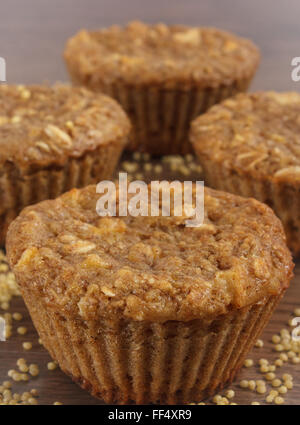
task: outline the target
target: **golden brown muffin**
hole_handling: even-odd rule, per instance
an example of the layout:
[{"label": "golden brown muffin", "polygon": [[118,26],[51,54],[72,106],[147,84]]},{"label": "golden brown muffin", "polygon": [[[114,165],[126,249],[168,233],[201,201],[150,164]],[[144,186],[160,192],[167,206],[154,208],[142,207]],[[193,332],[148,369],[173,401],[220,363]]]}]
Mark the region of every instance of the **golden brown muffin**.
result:
[{"label": "golden brown muffin", "polygon": [[163,24],[149,25],[139,22],[132,22],[125,27],[114,26],[96,31],[81,31],[68,41],[64,54],[67,66],[73,83],[86,86],[92,90],[107,93],[118,100],[129,115],[134,126],[134,134],[128,149],[145,151],[154,154],[186,153],[191,149],[188,139],[188,130],[191,119],[205,111],[212,105],[240,91],[245,91],[253,78],[259,62],[259,52],[252,42],[224,31],[212,28],[196,28],[181,26],[167,26]]},{"label": "golden brown muffin", "polygon": [[300,249],[300,95],[296,93],[261,92],[253,94],[241,94],[214,107],[193,122],[191,132],[191,140],[204,170],[206,183],[212,187],[248,197],[252,196],[272,207],[283,223],[287,236],[288,245],[295,255],[299,255]]},{"label": "golden brown muffin", "polygon": [[85,389],[108,403],[180,403],[201,400],[232,380],[289,284],[292,274],[293,265],[281,223],[269,207],[256,201],[209,189],[205,191],[205,223],[199,227],[185,227],[186,216],[154,217],[99,217],[96,212],[97,193],[94,185],[80,190],[75,189],[54,200],[45,201],[25,209],[9,228],[6,245],[8,258],[34,323],[45,346],[63,370]]},{"label": "golden brown muffin", "polygon": [[0,92],[0,243],[4,242],[7,227],[24,206],[49,198],[54,198],[73,187],[80,187],[110,177],[126,144],[130,128],[129,122],[124,112],[115,101],[103,95],[96,95],[86,90],[60,85],[52,87],[45,86],[1,85]]}]

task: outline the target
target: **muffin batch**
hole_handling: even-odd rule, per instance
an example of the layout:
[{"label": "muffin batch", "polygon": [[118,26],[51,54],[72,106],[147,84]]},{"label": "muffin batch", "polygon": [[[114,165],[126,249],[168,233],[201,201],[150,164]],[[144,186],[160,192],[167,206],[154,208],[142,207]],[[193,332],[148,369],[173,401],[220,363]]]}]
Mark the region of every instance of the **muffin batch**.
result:
[{"label": "muffin batch", "polygon": [[[4,242],[8,225],[20,213],[9,227],[6,242],[8,260],[35,326],[47,350],[63,371],[81,386],[108,403],[186,403],[210,396],[232,381],[289,285],[294,265],[285,240],[296,255],[300,251],[299,196],[299,95],[291,93],[269,93],[243,94],[252,80],[259,62],[259,52],[252,42],[213,28],[190,28],[181,26],[151,25],[134,22],[123,28],[116,26],[98,31],[81,31],[67,42],[65,58],[73,84],[87,87],[0,86],[0,158],[4,164],[0,180],[2,201],[1,236]],[[157,155],[183,154],[195,150],[208,185],[226,192],[205,188],[205,220],[199,228],[184,227],[186,216],[152,217],[99,217],[96,212],[96,186],[87,184],[110,178],[125,147],[130,150]],[[111,97],[115,98],[129,115],[132,125],[120,106]]]}]

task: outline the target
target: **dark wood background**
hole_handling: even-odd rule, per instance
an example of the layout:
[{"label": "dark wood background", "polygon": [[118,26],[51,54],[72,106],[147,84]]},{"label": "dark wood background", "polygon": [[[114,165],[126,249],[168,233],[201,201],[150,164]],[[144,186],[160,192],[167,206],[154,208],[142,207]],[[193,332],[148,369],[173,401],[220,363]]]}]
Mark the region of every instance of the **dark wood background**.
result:
[{"label": "dark wood background", "polygon": [[[7,0],[0,3],[0,56],[5,58],[7,65],[7,82],[32,83],[48,81],[67,81],[67,76],[62,59],[62,53],[66,39],[81,28],[95,28],[117,23],[121,24],[133,19],[140,19],[150,22],[180,23],[184,24],[214,26],[230,30],[251,39],[260,46],[262,53],[262,62],[251,89],[299,90],[300,84],[291,80],[291,61],[293,57],[300,56],[300,0],[253,0],[249,1],[233,0],[101,0]],[[45,366],[50,357],[37,342],[37,337],[22,301],[18,298],[14,301],[12,311],[23,311],[25,318],[23,322],[30,330],[28,335],[21,337],[14,332],[13,337],[5,343],[0,343],[0,382],[6,378],[7,370],[15,367],[15,361],[20,357],[25,357],[30,362],[36,362],[40,365],[41,375],[29,384],[17,384],[19,389],[37,387],[40,393],[40,403],[50,404],[57,400],[67,404],[98,404],[98,402],[76,386],[61,371],[48,372]],[[250,356],[257,359],[262,357],[275,358],[270,342],[270,336],[285,326],[294,308],[300,306],[300,264],[297,265],[295,279],[285,298],[277,310],[264,334],[265,347],[261,349],[254,348]],[[287,365],[281,371],[293,373],[295,380],[294,389],[285,397],[288,404],[300,404],[300,366]],[[242,390],[236,384],[232,387],[237,390],[236,402],[247,404],[254,400],[263,401],[264,397]],[[256,367],[241,371],[240,378],[261,378]],[[24,340],[34,341],[33,350],[25,353],[21,346]]]}]

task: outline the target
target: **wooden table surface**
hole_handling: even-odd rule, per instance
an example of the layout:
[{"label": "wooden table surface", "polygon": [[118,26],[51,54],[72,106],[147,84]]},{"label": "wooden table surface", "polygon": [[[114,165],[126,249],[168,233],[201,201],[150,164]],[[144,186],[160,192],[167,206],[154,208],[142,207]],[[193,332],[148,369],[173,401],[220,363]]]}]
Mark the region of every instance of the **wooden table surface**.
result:
[{"label": "wooden table surface", "polygon": [[[291,61],[293,57],[299,56],[300,26],[299,27],[300,2],[296,0],[285,2],[270,0],[253,0],[249,3],[238,0],[188,0],[154,0],[150,2],[137,0],[51,0],[11,0],[1,3],[0,28],[0,56],[5,58],[7,65],[7,82],[31,83],[47,81],[68,80],[62,59],[62,52],[66,39],[81,28],[95,28],[116,23],[124,23],[132,19],[140,19],[150,22],[162,21],[168,23],[177,23],[214,26],[230,30],[252,39],[260,46],[263,55],[261,65],[251,89],[299,90],[300,84],[291,80]],[[7,378],[7,369],[16,368],[15,363],[18,358],[24,357],[31,363],[38,363],[41,371],[39,377],[33,379],[28,383],[15,383],[15,391],[37,388],[40,394],[39,404],[49,404],[58,401],[68,404],[102,404],[78,387],[58,369],[52,372],[48,371],[46,365],[50,359],[48,353],[37,343],[37,336],[21,298],[17,297],[13,301],[11,311],[20,311],[24,316],[22,323],[30,329],[26,336],[19,336],[15,330],[12,337],[6,343],[0,343],[0,382]],[[287,323],[295,307],[300,307],[300,262],[295,268],[295,277],[285,297],[277,309],[263,335],[265,343],[264,348],[254,348],[249,356],[255,359],[263,357],[274,360],[278,354],[273,351],[270,337],[284,327],[288,327]],[[277,373],[291,373],[294,377],[294,387],[285,398],[287,404],[300,404],[300,366],[287,364]],[[237,384],[230,386],[236,390],[237,395],[234,402],[248,404],[255,399],[263,403],[264,397],[239,388]],[[257,379],[261,377],[257,367],[241,370],[238,379]],[[23,351],[22,344],[24,340],[33,342],[33,349],[28,352]]]},{"label": "wooden table surface", "polygon": [[[0,342],[0,383],[8,378],[6,373],[10,369],[17,369],[16,362],[20,357],[24,357],[28,363],[38,363],[40,370],[40,374],[37,378],[33,378],[27,383],[14,383],[14,392],[21,392],[36,388],[39,392],[39,404],[51,404],[56,401],[71,405],[86,404],[84,405],[103,404],[80,388],[58,369],[50,372],[47,368],[47,364],[51,359],[47,352],[38,342],[38,337],[23,302],[19,296],[13,300],[11,311],[19,311],[25,316],[20,325],[28,327],[28,333],[24,336],[17,335],[15,324],[13,336],[5,342]],[[300,263],[297,264],[295,278],[281,303],[278,307],[262,336],[264,343],[264,348],[253,348],[248,357],[256,361],[261,358],[266,358],[271,361],[278,357],[278,353],[274,351],[273,345],[270,341],[272,335],[284,327],[288,328],[287,322],[291,317],[291,313],[296,306],[300,306]],[[253,401],[259,401],[263,405],[265,396],[246,390],[240,389],[238,383],[242,379],[263,379],[257,366],[249,368],[241,368],[236,380],[230,387],[235,390],[236,396],[232,401],[241,404],[249,404]],[[279,377],[284,373],[291,373],[294,378],[294,387],[285,397],[285,404],[300,405],[300,367],[289,363],[276,370]],[[34,344],[32,350],[26,352],[22,347],[22,341],[30,341]]]}]

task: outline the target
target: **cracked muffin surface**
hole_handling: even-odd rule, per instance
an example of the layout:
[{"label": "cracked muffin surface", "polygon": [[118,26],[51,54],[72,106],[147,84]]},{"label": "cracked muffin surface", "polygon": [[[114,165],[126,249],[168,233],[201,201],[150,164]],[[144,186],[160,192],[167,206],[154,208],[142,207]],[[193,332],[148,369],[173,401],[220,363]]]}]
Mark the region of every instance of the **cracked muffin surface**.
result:
[{"label": "cracked muffin surface", "polygon": [[237,93],[246,91],[258,67],[260,56],[258,48],[249,40],[215,28],[168,25],[161,23],[152,25],[137,21],[133,21],[124,26],[113,26],[93,31],[82,30],[68,40],[64,52],[65,62],[73,84],[87,87],[92,91],[106,93],[120,102],[132,121],[133,131],[127,149],[131,151],[140,151],[156,155],[185,154],[193,152],[188,139],[188,132],[191,120],[207,110],[211,106]]},{"label": "cracked muffin surface", "polygon": [[119,141],[120,146],[124,146],[129,132],[129,121],[121,108],[112,98],[99,94],[94,94],[83,88],[73,88],[66,85],[57,84],[52,87],[40,85],[25,86],[21,85],[0,85],[0,165],[12,163],[22,170],[29,166],[40,167],[56,164],[61,165],[70,157],[78,158],[86,152],[93,151],[98,147],[113,142]]},{"label": "cracked muffin surface", "polygon": [[239,308],[250,305],[272,295],[278,295],[288,286],[293,266],[281,224],[269,207],[253,199],[247,199],[205,188],[205,223],[199,227],[185,227],[186,216],[154,217],[99,217],[96,212],[96,204],[99,196],[94,185],[80,190],[75,189],[54,200],[45,201],[25,209],[9,228],[7,243],[8,258],[20,284],[43,298],[49,308],[58,308],[71,315],[80,315],[84,320],[99,317],[121,317],[136,320],[151,320],[159,322],[170,320],[181,320],[185,321],[202,318],[213,318]]},{"label": "cracked muffin surface", "polygon": [[259,92],[248,94],[240,94],[213,107],[204,115],[194,120],[191,130],[191,139],[195,149],[199,154],[218,162],[224,162],[225,166],[243,170],[257,177],[266,177],[279,181],[300,181],[300,94],[293,92]]},{"label": "cracked muffin surface", "polygon": [[226,85],[238,78],[249,78],[256,70],[260,56],[257,47],[250,41],[225,31],[204,27],[168,26],[164,24],[148,25],[141,22],[132,22],[124,27],[115,25],[109,28],[92,31],[82,30],[68,41],[64,55],[68,66],[83,79],[90,80],[91,86],[94,78],[95,85],[102,79],[107,83],[114,80],[139,85],[164,82],[170,87],[175,82],[181,81],[183,85],[187,86],[192,83],[202,86],[214,87],[221,83]]},{"label": "cracked muffin surface", "polygon": [[287,236],[288,245],[296,257],[300,255],[300,153],[300,94],[295,92],[257,92],[259,93],[240,94],[213,107],[209,111],[192,122],[190,133],[190,139],[200,162],[204,170],[205,180],[210,187],[247,197],[253,197],[270,206],[281,220]]}]

